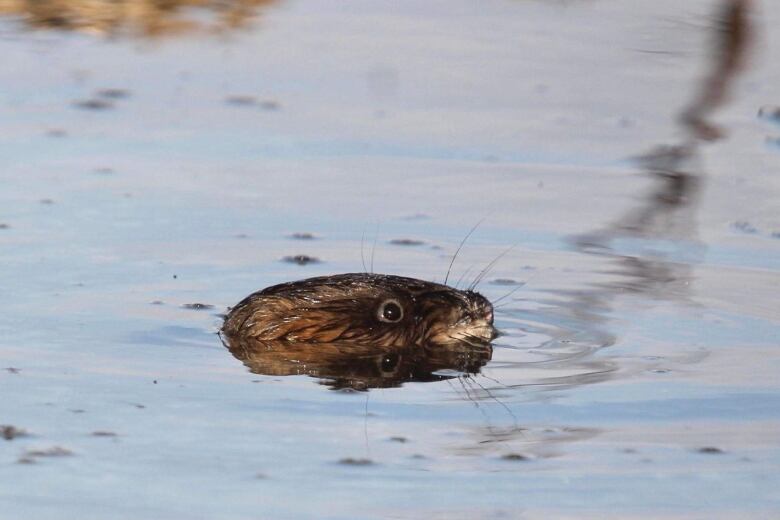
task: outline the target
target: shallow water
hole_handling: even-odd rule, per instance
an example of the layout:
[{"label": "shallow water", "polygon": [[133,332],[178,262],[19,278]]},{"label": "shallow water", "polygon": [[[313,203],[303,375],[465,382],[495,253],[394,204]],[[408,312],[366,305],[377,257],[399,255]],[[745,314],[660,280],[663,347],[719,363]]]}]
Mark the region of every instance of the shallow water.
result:
[{"label": "shallow water", "polygon": [[[728,136],[700,145],[678,165],[693,182],[681,187],[632,158],[686,139],[676,116],[694,95],[710,61],[715,2],[404,2],[362,2],[359,7],[303,0],[259,4],[239,29],[109,38],[91,31],[32,29],[17,14],[0,20],[0,147],[0,303],[1,425],[12,425],[0,440],[0,518],[776,518],[780,513],[780,207],[780,124],[765,107],[778,106],[780,4],[756,3],[754,53],[715,119]],[[498,304],[497,325],[502,331],[489,364],[477,375],[361,392],[334,391],[313,377],[253,375],[224,348],[216,334],[224,309],[260,287],[308,276],[360,271],[373,260],[373,270],[441,281],[460,239],[481,219],[482,223],[457,257],[451,281],[469,280],[512,245],[479,287],[494,302],[516,288],[501,279],[526,283]],[[299,254],[322,260],[304,266],[281,260]],[[313,233],[313,241],[290,238],[296,232]]]}]

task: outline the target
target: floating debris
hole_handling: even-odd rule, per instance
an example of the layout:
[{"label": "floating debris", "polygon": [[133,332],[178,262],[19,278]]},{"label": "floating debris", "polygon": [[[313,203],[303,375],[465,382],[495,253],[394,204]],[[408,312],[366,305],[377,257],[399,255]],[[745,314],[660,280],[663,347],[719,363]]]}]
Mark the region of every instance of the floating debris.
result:
[{"label": "floating debris", "polygon": [[70,450],[59,446],[55,446],[50,448],[37,450],[28,450],[23,458],[55,457],[59,457],[72,456],[73,452]]},{"label": "floating debris", "polygon": [[107,431],[95,431],[91,433],[92,436],[97,437],[117,437],[117,435],[115,432]]},{"label": "floating debris", "polygon": [[402,220],[411,221],[415,221],[428,220],[432,218],[428,215],[423,213],[414,213],[414,214],[402,216],[401,218]]},{"label": "floating debris", "polygon": [[200,303],[195,302],[197,303],[190,303],[184,304],[183,303],[182,308],[193,310],[206,310],[213,309],[215,305]]},{"label": "floating debris", "polygon": [[769,120],[776,123],[780,123],[780,106],[764,106],[759,109],[758,113],[758,117],[764,119]]},{"label": "floating debris", "polygon": [[68,134],[66,130],[58,128],[54,128],[46,131],[46,136],[54,138],[62,138],[67,137]]},{"label": "floating debris", "polygon": [[13,440],[16,438],[29,436],[26,430],[10,425],[0,425],[0,435],[4,439],[8,441]]},{"label": "floating debris", "polygon": [[101,99],[89,99],[87,100],[83,100],[75,101],[71,104],[76,108],[97,111],[108,110],[114,108],[114,104],[109,101]]},{"label": "floating debris", "polygon": [[365,458],[353,458],[349,457],[347,458],[343,458],[338,461],[339,464],[353,466],[370,466],[376,464],[372,460]]},{"label": "floating debris", "polygon": [[531,460],[527,456],[517,453],[508,453],[510,454],[506,454],[501,457],[502,460],[515,461],[526,461]]},{"label": "floating debris", "polygon": [[130,91],[125,89],[115,88],[105,88],[96,91],[95,94],[98,97],[108,99],[125,99],[130,97]]},{"label": "floating debris", "polygon": [[422,245],[426,242],[420,240],[412,239],[393,239],[388,242],[393,245],[408,246],[417,246]]},{"label": "floating debris", "polygon": [[305,255],[295,255],[293,256],[286,256],[281,260],[288,263],[293,263],[299,265],[304,265],[322,262],[318,258]]},{"label": "floating debris", "polygon": [[271,111],[280,110],[281,106],[278,102],[271,100],[267,100],[259,102],[259,107],[264,110]]},{"label": "floating debris", "polygon": [[758,229],[747,221],[738,221],[733,223],[732,222],[732,227],[737,230],[749,234],[754,234],[758,233]]},{"label": "floating debris", "polygon": [[228,104],[238,106],[255,106],[258,102],[256,97],[249,95],[232,95],[225,98],[225,102]]},{"label": "floating debris", "polygon": [[405,437],[401,436],[394,436],[389,438],[389,440],[392,442],[403,443],[407,443],[408,441],[409,440]]},{"label": "floating debris", "polygon": [[508,286],[513,286],[524,285],[524,282],[520,282],[513,279],[505,278],[498,278],[491,281],[491,283],[495,285]]},{"label": "floating debris", "polygon": [[707,447],[702,447],[695,450],[699,453],[704,454],[722,454],[725,452],[719,448],[712,446],[705,446]]},{"label": "floating debris", "polygon": [[307,232],[295,232],[287,237],[293,239],[298,240],[313,240],[317,238],[314,234]]}]

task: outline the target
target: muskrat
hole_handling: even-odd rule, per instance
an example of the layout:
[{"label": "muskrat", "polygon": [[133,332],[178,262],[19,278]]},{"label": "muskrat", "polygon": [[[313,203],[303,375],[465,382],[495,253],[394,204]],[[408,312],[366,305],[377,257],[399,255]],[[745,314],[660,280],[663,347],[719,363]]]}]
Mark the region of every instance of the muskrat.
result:
[{"label": "muskrat", "polygon": [[262,342],[273,341],[287,341],[293,343],[346,343],[384,347],[436,346],[463,343],[486,344],[499,335],[493,324],[493,307],[485,297],[472,290],[459,290],[446,285],[400,276],[365,273],[349,273],[307,279],[275,285],[251,294],[234,307],[226,317],[222,331],[228,337],[238,337]]}]

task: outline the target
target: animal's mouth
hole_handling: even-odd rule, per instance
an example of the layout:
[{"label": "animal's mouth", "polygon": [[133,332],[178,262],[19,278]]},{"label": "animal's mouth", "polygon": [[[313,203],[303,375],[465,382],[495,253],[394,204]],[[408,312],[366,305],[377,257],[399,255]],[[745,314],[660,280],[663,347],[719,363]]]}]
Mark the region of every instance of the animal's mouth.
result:
[{"label": "animal's mouth", "polygon": [[445,330],[441,331],[429,338],[429,342],[433,344],[453,344],[457,343],[472,344],[485,344],[489,343],[500,335],[499,331],[490,323],[484,320],[453,326]]}]

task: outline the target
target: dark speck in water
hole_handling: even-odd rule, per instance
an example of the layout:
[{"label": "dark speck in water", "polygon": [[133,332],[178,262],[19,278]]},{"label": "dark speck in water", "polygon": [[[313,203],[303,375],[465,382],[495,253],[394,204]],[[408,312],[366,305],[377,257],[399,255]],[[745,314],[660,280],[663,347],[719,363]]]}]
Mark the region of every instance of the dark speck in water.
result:
[{"label": "dark speck in water", "polygon": [[66,130],[57,128],[53,128],[55,129],[50,129],[46,131],[46,135],[49,137],[56,138],[60,138],[67,137],[68,134]]},{"label": "dark speck in water", "polygon": [[747,221],[738,221],[733,223],[732,222],[732,227],[737,230],[749,234],[754,234],[758,232],[758,229]]},{"label": "dark speck in water", "polygon": [[93,431],[91,435],[95,437],[117,437],[117,435],[115,432],[107,431]]},{"label": "dark speck in water", "polygon": [[257,104],[257,98],[253,96],[249,95],[232,95],[225,98],[225,102],[230,105],[239,106],[253,106]]},{"label": "dark speck in water", "polygon": [[13,374],[18,374],[20,373],[21,369],[13,367],[6,367],[5,370],[10,373]]},{"label": "dark speck in water", "polygon": [[73,101],[73,106],[80,109],[97,111],[106,110],[114,108],[114,104],[112,102],[101,99],[89,99],[87,100]]},{"label": "dark speck in water", "polygon": [[155,300],[149,303],[152,305],[164,305],[164,302],[160,300]]},{"label": "dark speck in water", "polygon": [[431,218],[429,215],[422,213],[415,213],[417,214],[408,215],[401,218],[404,220],[411,221],[428,220]]},{"label": "dark speck in water", "polygon": [[704,454],[721,454],[725,453],[719,448],[711,446],[705,446],[707,447],[702,447],[695,450],[699,453]]},{"label": "dark speck in water", "polygon": [[239,233],[235,235],[236,238],[243,239],[249,238],[249,235],[245,233]]},{"label": "dark speck in water", "polygon": [[262,473],[258,473],[255,475],[255,479],[261,480],[265,480],[268,478],[267,475],[266,475]]},{"label": "dark speck in water", "polygon": [[522,285],[524,283],[514,280],[515,279],[503,278],[494,279],[491,283],[495,285],[510,286]]},{"label": "dark speck in water", "polygon": [[766,106],[760,108],[758,114],[759,117],[765,119],[770,120],[777,123],[780,123],[780,107],[776,106]]},{"label": "dark speck in water", "polygon": [[270,111],[274,111],[280,109],[280,105],[278,102],[271,100],[264,100],[259,103],[260,108],[264,110]]},{"label": "dark speck in water", "polygon": [[353,458],[349,457],[345,458],[339,460],[338,463],[343,465],[356,466],[368,466],[376,464],[372,460],[365,458]]},{"label": "dark speck in water", "polygon": [[17,461],[17,463],[22,464],[34,464],[35,460],[31,457],[20,457]]},{"label": "dark speck in water", "polygon": [[116,88],[104,88],[106,89],[101,89],[95,92],[95,95],[98,97],[108,99],[124,99],[129,97],[130,93],[128,90]]},{"label": "dark speck in water", "polygon": [[394,436],[389,438],[389,440],[393,442],[403,443],[407,443],[408,441],[409,440],[405,437],[401,436]]},{"label": "dark speck in water", "polygon": [[293,256],[286,256],[281,260],[288,263],[294,263],[300,265],[304,265],[318,263],[321,261],[317,258],[306,255],[295,255]]},{"label": "dark speck in water", "polygon": [[38,201],[42,204],[46,205],[50,205],[54,204],[54,201],[51,199],[49,198],[45,198]]},{"label": "dark speck in water", "polygon": [[394,239],[389,241],[389,243],[394,245],[409,246],[417,246],[425,244],[423,241],[412,239]]},{"label": "dark speck in water", "polygon": [[104,175],[109,175],[114,173],[113,169],[109,167],[101,167],[93,170],[94,173]]},{"label": "dark speck in water", "polygon": [[289,234],[289,238],[299,240],[312,240],[316,238],[317,237],[313,234],[308,232],[297,232],[290,235]]},{"label": "dark speck in water", "polygon": [[780,239],[780,231],[774,231],[773,233],[772,231],[771,237],[776,239]]},{"label": "dark speck in water", "polygon": [[198,303],[187,303],[189,304],[184,304],[183,303],[182,308],[194,310],[205,310],[212,309],[215,307],[214,306],[210,304]]},{"label": "dark speck in water", "polygon": [[178,277],[175,273],[173,276],[173,279],[177,279]]},{"label": "dark speck in water", "polygon": [[19,437],[25,437],[29,434],[23,429],[10,425],[0,425],[0,434],[2,438],[8,441],[12,440]]},{"label": "dark speck in water", "polygon": [[70,412],[76,414],[80,414],[85,413],[85,410],[83,409],[71,409]]},{"label": "dark speck in water", "polygon": [[25,456],[34,458],[41,457],[59,457],[70,456],[74,453],[70,450],[59,446],[55,446],[47,449],[35,450],[30,450],[26,452]]},{"label": "dark speck in water", "polygon": [[501,456],[502,460],[515,461],[526,461],[530,459],[526,456],[518,453],[511,453]]},{"label": "dark speck in water", "polygon": [[0,223],[0,229],[8,229],[11,227],[8,224],[4,223]]}]

